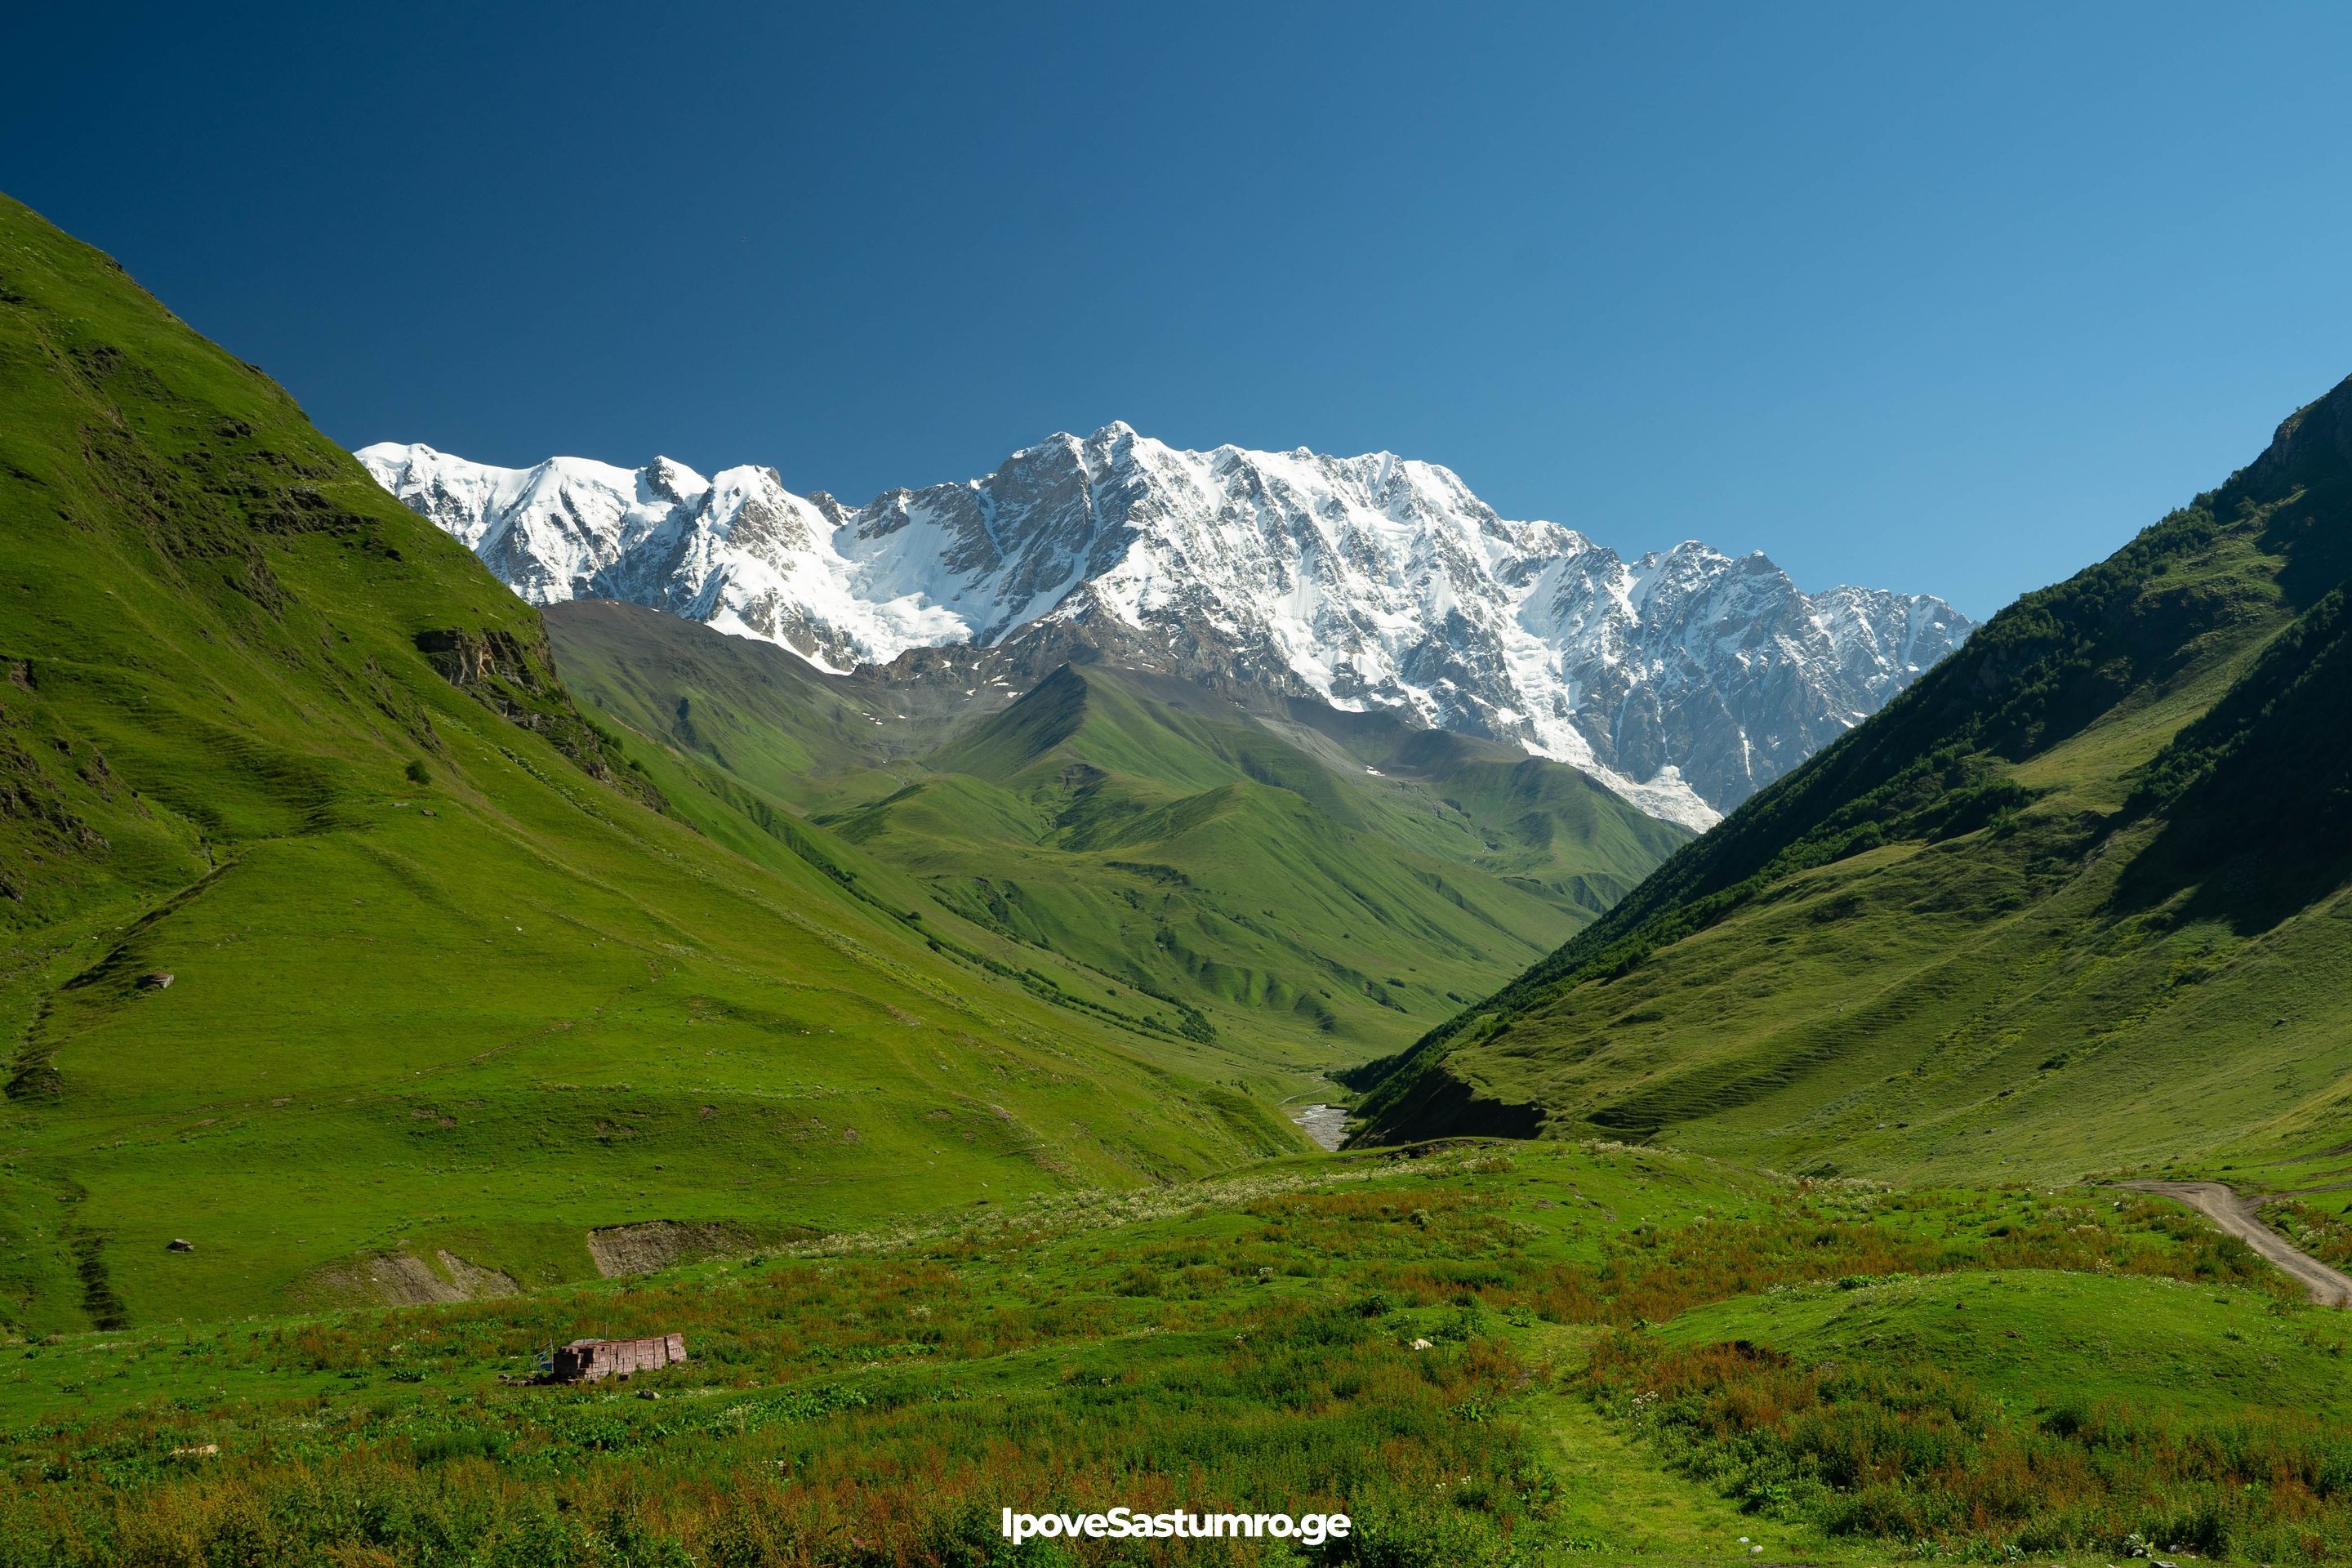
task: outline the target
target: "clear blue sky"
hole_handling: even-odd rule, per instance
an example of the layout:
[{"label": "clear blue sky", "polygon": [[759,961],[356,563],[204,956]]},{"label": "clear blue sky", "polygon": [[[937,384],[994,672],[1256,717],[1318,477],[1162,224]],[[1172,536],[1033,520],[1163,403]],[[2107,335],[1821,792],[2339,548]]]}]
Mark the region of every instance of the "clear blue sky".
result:
[{"label": "clear blue sky", "polygon": [[0,103],[0,186],[112,253],[193,324],[273,372],[339,440],[408,439],[513,465],[551,454],[775,464],[792,485],[846,496],[982,472],[1038,436],[1122,418],[1173,444],[1393,450],[1448,464],[1507,515],[1555,517],[1630,552],[1690,536],[1775,556],[1810,588],[1844,580],[1943,593],[1973,615],[2070,572],[2255,454],[2279,418],[2352,371],[2352,7],[1968,5],[1301,6],[1233,6],[642,7],[234,7],[28,6],[6,26],[10,89]]}]

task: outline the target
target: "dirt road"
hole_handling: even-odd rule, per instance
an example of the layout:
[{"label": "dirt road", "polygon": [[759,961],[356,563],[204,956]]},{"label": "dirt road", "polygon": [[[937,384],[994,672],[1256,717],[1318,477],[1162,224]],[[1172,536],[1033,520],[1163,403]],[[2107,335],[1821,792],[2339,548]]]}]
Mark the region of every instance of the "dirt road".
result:
[{"label": "dirt road", "polygon": [[2175,1198],[2201,1214],[2225,1232],[2244,1240],[2268,1261],[2304,1285],[2314,1301],[2322,1305],[2352,1306],[2352,1278],[2308,1256],[2263,1224],[2257,1215],[2257,1205],[2223,1184],[2204,1182],[2138,1181],[2117,1184],[2128,1189]]}]

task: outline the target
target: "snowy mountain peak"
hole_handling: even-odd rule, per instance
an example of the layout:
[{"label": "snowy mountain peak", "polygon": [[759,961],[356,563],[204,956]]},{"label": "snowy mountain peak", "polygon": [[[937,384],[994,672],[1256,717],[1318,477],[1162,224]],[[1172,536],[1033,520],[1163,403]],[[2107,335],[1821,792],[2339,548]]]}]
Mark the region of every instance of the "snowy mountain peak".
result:
[{"label": "snowy mountain peak", "polygon": [[854,510],[824,494],[793,495],[772,467],[732,467],[707,479],[667,458],[636,470],[562,457],[524,470],[476,465],[422,446],[377,445],[357,454],[387,490],[466,543],[525,598],[622,597],[784,646],[836,672],[948,643],[1003,647],[1051,633],[1158,668],[1266,685],[1350,709],[1397,707],[1433,725],[1501,738],[1580,767],[1655,815],[1702,826],[1865,716],[1965,637],[1971,624],[1941,600],[1847,586],[1807,596],[1761,552],[1734,559],[1694,540],[1628,562],[1571,528],[1502,519],[1447,468],[1394,455],[1174,449],[1116,421],[1085,437],[1061,432],[1015,452],[985,478],[886,493]]},{"label": "snowy mountain peak", "polygon": [[646,486],[652,492],[675,501],[682,502],[707,489],[705,482],[691,469],[665,457],[658,457],[643,472]]}]

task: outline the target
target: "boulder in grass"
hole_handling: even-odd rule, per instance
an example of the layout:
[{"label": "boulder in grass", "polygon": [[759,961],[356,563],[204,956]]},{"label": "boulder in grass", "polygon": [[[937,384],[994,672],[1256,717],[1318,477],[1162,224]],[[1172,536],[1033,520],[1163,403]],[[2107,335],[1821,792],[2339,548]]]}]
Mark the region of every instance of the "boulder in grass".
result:
[{"label": "boulder in grass", "polygon": [[177,1253],[190,1253],[195,1250],[194,1243],[184,1238],[173,1238],[167,1245],[167,1250]]},{"label": "boulder in grass", "polygon": [[174,984],[176,976],[172,973],[159,970],[143,973],[137,978],[136,984],[139,989],[144,991],[158,991],[168,988]]}]

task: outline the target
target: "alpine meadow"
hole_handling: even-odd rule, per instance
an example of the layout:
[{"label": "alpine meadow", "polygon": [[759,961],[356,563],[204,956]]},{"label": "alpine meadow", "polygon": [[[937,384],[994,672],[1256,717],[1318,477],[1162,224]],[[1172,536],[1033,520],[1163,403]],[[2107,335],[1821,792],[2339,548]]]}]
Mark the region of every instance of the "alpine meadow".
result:
[{"label": "alpine meadow", "polygon": [[[184,324],[104,253],[0,199],[0,1568],[1096,1564],[2327,1563],[2352,1552],[2352,380],[2287,416],[2265,450],[2104,559],[1978,623],[1932,593],[1799,585],[1772,558],[1689,542],[1622,556],[1570,528],[1510,516],[1423,458],[1172,446],[1120,423],[1032,442],[988,475],[840,500],[756,465],[482,464],[403,438],[344,449],[266,374]],[[1087,1521],[1121,1508],[1185,1528],[1118,1538]]]}]

